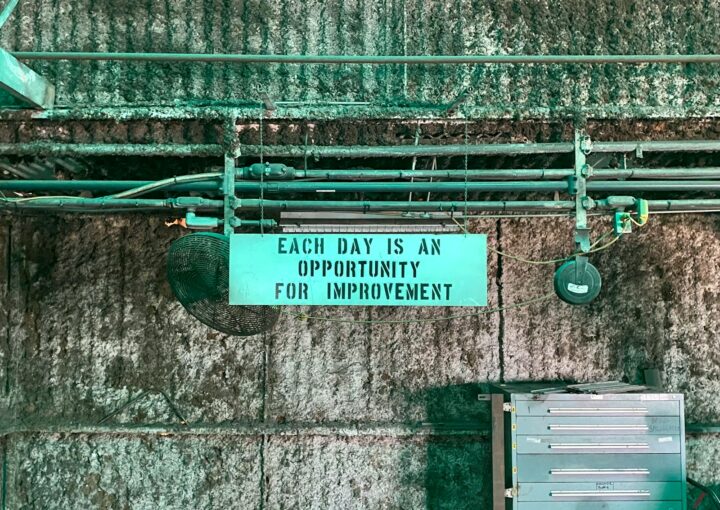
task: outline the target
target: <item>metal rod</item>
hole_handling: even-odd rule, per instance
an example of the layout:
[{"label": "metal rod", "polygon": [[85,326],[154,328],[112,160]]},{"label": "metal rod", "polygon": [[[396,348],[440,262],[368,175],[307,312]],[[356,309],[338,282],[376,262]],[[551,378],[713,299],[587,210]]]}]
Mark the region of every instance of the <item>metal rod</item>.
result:
[{"label": "metal rod", "polygon": [[[307,148],[300,146],[273,146],[245,145],[240,147],[242,156],[293,157],[371,158],[382,157],[465,156],[521,155],[528,154],[555,154],[572,153],[573,143],[555,143],[499,144],[441,145],[362,146],[312,146]],[[28,142],[26,143],[0,144],[0,155],[39,155],[114,156],[219,156],[224,154],[221,144],[63,144],[51,142]],[[707,141],[620,142],[596,142],[593,146],[593,152],[598,153],[628,152],[638,150],[645,152],[659,152],[670,151],[677,152],[720,151],[720,141]]]},{"label": "metal rod", "polygon": [[[388,179],[421,178],[446,179],[464,179],[466,173],[462,170],[388,170],[362,169],[334,170],[310,169],[312,170],[295,169],[295,178],[323,178],[329,180],[358,179]],[[648,169],[644,168],[612,169],[594,169],[588,179],[650,179],[683,178],[691,179],[700,178],[720,178],[720,167],[707,167],[705,168],[662,168]],[[572,169],[469,169],[467,173],[468,180],[489,179],[561,179],[569,177],[574,173]]]},{"label": "metal rod", "polygon": [[74,60],[97,61],[182,62],[214,62],[247,64],[251,63],[274,64],[375,64],[379,65],[392,64],[474,64],[478,65],[499,64],[640,64],[660,63],[669,64],[704,63],[720,63],[720,55],[712,54],[681,54],[633,55],[624,54],[612,55],[409,55],[344,55],[220,54],[194,53],[132,53],[110,52],[37,52],[14,52],[16,58],[24,60]]},{"label": "metal rod", "polygon": [[[451,211],[463,212],[465,206],[465,201],[406,202],[408,201],[320,201],[308,200],[304,201],[290,200],[264,200],[264,208],[269,209],[278,209],[288,211],[311,211],[326,210],[359,211]],[[467,201],[468,210],[481,211],[541,210],[572,210],[575,202],[569,201]],[[258,210],[261,206],[261,201],[257,199],[242,199],[237,201],[237,208],[241,210]]]},{"label": "metal rod", "polygon": [[[222,210],[223,200],[212,200],[195,197],[182,197],[166,199],[131,199],[60,197],[32,197],[18,200],[10,199],[0,199],[0,209],[5,210],[40,209],[49,209],[58,212],[81,212],[85,210],[108,210],[124,212],[148,209],[207,209]],[[259,210],[261,205],[267,209],[277,209],[289,211],[319,211],[323,210],[346,211],[379,211],[462,212],[466,206],[464,201],[409,202],[405,201],[330,201],[308,200],[304,201],[284,200],[237,199],[235,209],[246,210]],[[573,211],[576,204],[572,201],[467,201],[467,209],[474,211]],[[650,210],[659,212],[670,211],[678,212],[698,210],[720,210],[720,199],[705,200],[649,200]],[[596,200],[595,210],[614,210],[619,202],[611,199]],[[624,197],[628,207],[635,201],[631,197]]]},{"label": "metal rod", "polygon": [[[437,145],[363,146],[312,146],[307,148],[300,146],[273,146],[243,145],[241,149],[243,156],[256,156],[261,153],[266,156],[283,157],[317,157],[351,158],[372,157],[458,156],[470,155],[475,156],[572,153],[574,148],[573,143],[566,142],[556,143],[499,144]],[[661,141],[595,142],[592,146],[592,153],[615,153],[635,151],[650,152],[677,152],[720,151],[720,141],[707,140],[695,141]]]},{"label": "metal rod", "polygon": [[241,156],[258,156],[262,154],[266,157],[294,157],[301,158],[306,156],[317,158],[323,157],[344,158],[389,157],[457,156],[503,155],[572,153],[573,149],[573,143],[530,143],[526,144],[487,144],[453,145],[425,145],[377,146],[311,146],[306,148],[301,146],[279,146],[241,145]]},{"label": "metal rod", "polygon": [[[113,193],[149,185],[156,181],[129,181],[77,180],[61,180],[57,181],[47,180],[0,180],[0,190],[7,191],[46,192],[70,192],[87,191]],[[221,181],[217,182],[203,182],[173,185],[165,187],[161,191],[186,192],[190,191],[205,192],[222,192]]]},{"label": "metal rod", "polygon": [[461,192],[466,189],[472,192],[481,191],[485,192],[496,191],[524,191],[559,192],[568,190],[568,184],[564,181],[521,181],[457,182],[366,182],[297,182],[291,181],[259,182],[237,181],[235,187],[237,193],[255,193],[262,189],[266,192],[275,193],[296,192],[300,193],[305,192],[330,193],[337,192],[367,192],[390,193],[425,192]]},{"label": "metal rod", "polygon": [[697,180],[684,181],[678,180],[648,181],[588,181],[586,187],[588,191],[604,191],[609,192],[630,191],[720,191],[720,180],[713,181]]},{"label": "metal rod", "polygon": [[221,209],[224,203],[220,200],[211,200],[194,197],[185,197],[165,199],[126,199],[104,198],[58,197],[32,197],[20,199],[0,199],[0,209],[56,209],[60,212],[64,210],[72,211],[76,209],[126,209],[130,212],[134,209],[156,208],[161,209]]},{"label": "metal rod", "polygon": [[19,1],[20,0],[9,0],[5,6],[0,13],[0,29],[5,24],[10,16],[11,16]]},{"label": "metal rod", "polygon": [[690,199],[672,199],[668,200],[648,200],[648,203],[650,211],[656,211],[660,212],[665,211],[682,211],[705,210],[720,210],[720,199],[698,199],[694,200]]},{"label": "metal rod", "polygon": [[[377,179],[402,179],[421,178],[444,179],[465,179],[465,170],[387,170],[365,169],[334,170],[312,169],[307,170],[295,169],[295,178],[321,178],[329,180],[358,179],[372,180]],[[467,171],[467,180],[490,179],[565,179],[574,173],[571,169],[472,169]],[[720,168],[717,174],[720,178]]]},{"label": "metal rod", "polygon": [[710,140],[702,140],[694,141],[683,140],[679,141],[631,141],[609,142],[593,142],[592,149],[592,153],[603,153],[626,152],[636,151],[643,152],[683,152],[720,151],[720,141]]},{"label": "metal rod", "polygon": [[720,178],[720,167],[686,168],[640,168],[594,169],[588,179],[595,179],[599,178],[610,179],[661,179],[672,178],[695,179],[701,179]]},{"label": "metal rod", "polygon": [[[261,189],[269,193],[332,193],[357,192],[380,193],[433,192],[459,193],[467,190],[471,192],[563,192],[568,190],[568,184],[565,180],[543,181],[472,181],[465,183],[461,181],[409,182],[378,182],[358,181],[344,182],[264,181],[236,181],[235,188],[237,193],[258,193]],[[46,192],[73,192],[84,191],[114,193],[150,185],[156,181],[109,181],[95,180],[81,181],[23,180],[0,180],[0,190],[7,191]],[[720,191],[720,180],[658,180],[622,180],[620,181],[587,181],[587,191],[616,192],[663,191]],[[222,186],[219,179],[214,181],[167,185],[158,191],[189,192],[222,192]]]},{"label": "metal rod", "polygon": [[212,156],[222,156],[224,152],[221,145],[213,144],[62,144],[51,142],[29,142],[27,143],[10,143],[0,144],[0,155],[19,155],[52,156],[64,155],[77,156],[174,156],[178,157],[195,156],[207,157]]}]

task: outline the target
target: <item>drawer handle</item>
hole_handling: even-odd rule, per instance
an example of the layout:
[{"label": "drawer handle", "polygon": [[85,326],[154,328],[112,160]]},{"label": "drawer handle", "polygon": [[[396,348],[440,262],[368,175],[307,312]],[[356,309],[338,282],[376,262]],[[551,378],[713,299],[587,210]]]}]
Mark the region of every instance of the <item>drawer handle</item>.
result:
[{"label": "drawer handle", "polygon": [[639,408],[616,407],[578,408],[562,407],[564,408],[549,408],[548,411],[551,414],[561,415],[564,414],[582,415],[603,414],[647,414],[649,409],[638,407]]},{"label": "drawer handle", "polygon": [[592,449],[631,449],[635,450],[640,449],[649,449],[649,443],[551,443],[549,446],[550,449],[567,450]]},{"label": "drawer handle", "polygon": [[609,475],[622,476],[650,476],[650,469],[642,468],[616,469],[585,469],[579,468],[577,469],[551,469],[550,474],[557,476],[605,476]]},{"label": "drawer handle", "polygon": [[616,497],[647,498],[651,496],[650,490],[609,490],[607,491],[551,491],[551,497],[565,498],[586,497],[595,497],[599,498]]},{"label": "drawer handle", "polygon": [[596,432],[605,431],[617,431],[640,432],[645,432],[649,431],[649,427],[646,425],[565,425],[552,424],[547,427],[552,431],[592,431]]}]

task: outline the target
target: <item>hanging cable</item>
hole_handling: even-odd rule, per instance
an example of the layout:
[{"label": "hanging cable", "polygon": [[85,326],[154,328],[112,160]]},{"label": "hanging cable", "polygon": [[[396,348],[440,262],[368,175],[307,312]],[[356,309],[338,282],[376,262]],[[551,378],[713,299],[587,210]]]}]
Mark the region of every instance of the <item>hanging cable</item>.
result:
[{"label": "hanging cable", "polygon": [[[260,175],[260,212],[261,216],[260,227],[260,231],[261,235],[264,235],[264,188],[264,176],[265,172],[263,168]],[[260,163],[262,164],[264,160],[263,129],[264,109],[261,109],[260,117],[259,122],[259,132],[260,154]]]},{"label": "hanging cable", "polygon": [[468,227],[467,229],[468,220],[467,215],[468,217],[468,122],[465,118],[464,129],[464,141],[465,145],[464,166],[464,181],[465,185],[464,194],[464,204],[463,227],[465,235],[469,234],[468,233]]}]

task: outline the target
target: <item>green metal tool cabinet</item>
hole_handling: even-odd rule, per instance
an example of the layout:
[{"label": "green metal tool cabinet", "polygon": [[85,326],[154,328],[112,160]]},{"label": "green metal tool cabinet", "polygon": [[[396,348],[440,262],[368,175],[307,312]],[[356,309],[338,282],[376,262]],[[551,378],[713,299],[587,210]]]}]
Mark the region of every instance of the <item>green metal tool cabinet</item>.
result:
[{"label": "green metal tool cabinet", "polygon": [[682,394],[652,393],[588,394],[568,393],[555,387],[551,393],[541,393],[540,388],[549,386],[535,383],[496,385],[492,396],[493,510],[686,510],[684,418],[684,403]]}]

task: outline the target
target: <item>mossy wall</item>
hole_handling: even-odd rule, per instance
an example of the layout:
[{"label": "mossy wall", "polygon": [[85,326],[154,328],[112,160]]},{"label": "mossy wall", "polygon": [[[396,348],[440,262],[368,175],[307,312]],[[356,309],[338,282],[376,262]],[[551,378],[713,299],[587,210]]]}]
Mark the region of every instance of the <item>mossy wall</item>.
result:
[{"label": "mossy wall", "polygon": [[[350,322],[301,321],[285,314],[273,332],[244,339],[223,336],[197,323],[175,302],[163,272],[168,245],[182,232],[156,217],[3,217],[0,223],[0,376],[2,480],[2,509],[306,508],[488,508],[490,466],[486,403],[476,401],[488,382],[568,378],[583,381],[626,378],[637,383],[645,367],[662,369],[669,389],[686,393],[688,422],[720,422],[720,359],[717,348],[720,295],[718,219],[703,215],[652,219],[649,225],[593,259],[604,276],[604,292],[590,308],[573,308],[557,301],[472,317],[425,324],[416,320],[464,312],[456,309],[316,308],[311,313]],[[46,50],[383,54],[612,53],[717,53],[720,2],[438,1],[197,1],[24,0],[0,36],[0,45],[11,50]],[[568,138],[572,125],[542,123],[547,117],[603,117],[607,121],[588,125],[595,138],[715,138],[719,124],[710,118],[696,124],[681,119],[718,114],[719,67],[706,65],[495,67],[251,66],[84,63],[32,63],[57,84],[60,107],[160,106],[258,103],[265,93],[275,100],[320,103],[326,117],[339,109],[328,101],[368,102],[376,106],[437,108],[467,94],[459,114],[475,119],[527,116],[525,123],[489,121],[479,141],[547,141]],[[69,142],[196,143],[218,141],[219,123],[72,122],[0,121],[0,136],[5,143],[49,138]],[[569,222],[500,219],[473,222],[474,230],[488,234],[490,247],[530,258],[555,258],[572,244]],[[493,255],[489,259],[489,306],[509,305],[551,292],[552,267],[522,265]],[[410,114],[397,126],[369,123],[358,128],[331,121],[314,127],[312,143],[412,143],[414,117]],[[148,178],[209,164],[205,159],[169,163],[134,159],[84,162],[118,177]],[[708,484],[720,484],[717,435],[688,436],[688,473]],[[267,141],[301,143],[300,129],[313,118],[279,128]],[[459,139],[459,124],[425,126],[433,143]],[[677,118],[673,126],[636,120],[648,116]],[[258,126],[251,126],[242,135],[253,140]]]},{"label": "mossy wall", "polygon": [[[24,0],[0,34],[0,46],[10,50],[63,50],[72,51],[345,54],[411,55],[436,54],[635,54],[718,53],[720,43],[716,36],[720,21],[720,3],[715,0],[688,1],[612,0],[603,2],[514,0],[368,0],[330,1],[200,0],[128,1],[106,0]],[[475,116],[551,116],[565,114],[604,117],[716,115],[720,108],[717,91],[720,80],[719,65],[567,66],[492,66],[248,65],[75,62],[31,63],[57,85],[59,105],[158,105],[260,102],[265,93],[274,101],[367,102],[377,105],[447,105],[464,96],[463,113]]]}]

